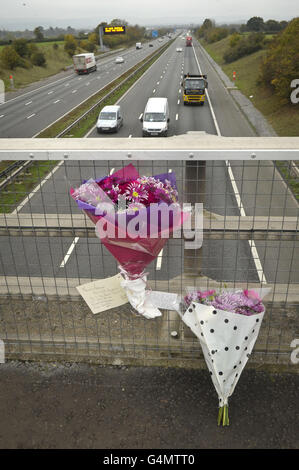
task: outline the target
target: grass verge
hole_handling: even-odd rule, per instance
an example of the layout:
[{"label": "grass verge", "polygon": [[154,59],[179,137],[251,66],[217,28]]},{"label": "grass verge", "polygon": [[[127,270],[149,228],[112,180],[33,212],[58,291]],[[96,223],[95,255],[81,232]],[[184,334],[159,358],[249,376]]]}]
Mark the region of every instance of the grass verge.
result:
[{"label": "grass verge", "polygon": [[202,45],[214,60],[220,65],[222,69],[231,80],[235,70],[236,74],[236,85],[244,95],[248,97],[254,105],[265,117],[279,136],[299,136],[299,105],[293,105],[291,104],[283,106],[279,103],[275,95],[272,94],[270,90],[257,84],[259,72],[260,64],[265,53],[264,49],[235,61],[230,64],[225,64],[223,57],[224,52],[229,48],[229,43],[230,37],[226,38],[213,44],[208,44],[204,41],[200,41]]}]

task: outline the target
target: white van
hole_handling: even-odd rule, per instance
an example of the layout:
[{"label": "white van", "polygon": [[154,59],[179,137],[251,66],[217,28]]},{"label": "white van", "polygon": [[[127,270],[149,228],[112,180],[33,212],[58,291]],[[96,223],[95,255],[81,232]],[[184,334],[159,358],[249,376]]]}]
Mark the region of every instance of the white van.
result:
[{"label": "white van", "polygon": [[123,119],[120,106],[116,105],[110,106],[105,106],[101,111],[98,118],[97,125],[96,125],[98,133],[105,132],[118,132],[119,128],[123,125]]},{"label": "white van", "polygon": [[143,114],[140,120],[143,122],[143,126],[142,130],[143,136],[167,136],[169,125],[169,109],[168,102],[167,98],[160,98],[149,98],[147,103]]}]

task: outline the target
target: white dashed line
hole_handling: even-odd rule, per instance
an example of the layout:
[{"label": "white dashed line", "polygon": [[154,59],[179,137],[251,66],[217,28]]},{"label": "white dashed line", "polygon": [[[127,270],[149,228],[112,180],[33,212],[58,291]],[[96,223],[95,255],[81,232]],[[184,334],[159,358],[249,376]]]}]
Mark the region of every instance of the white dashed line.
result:
[{"label": "white dashed line", "polygon": [[6,115],[0,115],[0,118],[2,118]]},{"label": "white dashed line", "polygon": [[60,102],[60,99],[59,99],[55,101],[54,102],[55,105],[57,103]]},{"label": "white dashed line", "polygon": [[177,104],[179,105],[180,104],[180,100],[179,98]]},{"label": "white dashed line", "polygon": [[65,267],[66,264],[71,255],[71,254],[74,249],[76,245],[79,240],[79,237],[75,237],[74,240],[70,246],[61,264],[60,263],[60,268]]},{"label": "white dashed line", "polygon": [[49,95],[53,93],[53,89],[52,91],[49,91],[48,94]]},{"label": "white dashed line", "polygon": [[36,114],[35,113],[31,115],[26,118],[29,119],[35,116]]},{"label": "white dashed line", "polygon": [[154,93],[157,91],[154,89],[153,92]]},{"label": "white dashed line", "polygon": [[76,93],[77,91],[78,90],[73,90],[72,93]]},{"label": "white dashed line", "polygon": [[26,106],[32,103],[32,101],[30,101],[26,103],[25,106]]},{"label": "white dashed line", "polygon": [[176,114],[176,120],[178,120],[178,114]]}]

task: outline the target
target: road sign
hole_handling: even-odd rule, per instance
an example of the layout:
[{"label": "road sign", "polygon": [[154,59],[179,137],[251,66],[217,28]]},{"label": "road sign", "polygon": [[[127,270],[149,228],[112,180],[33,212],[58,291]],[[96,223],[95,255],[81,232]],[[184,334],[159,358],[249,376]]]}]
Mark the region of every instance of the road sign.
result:
[{"label": "road sign", "polygon": [[157,30],[153,30],[152,32],[152,36],[153,38],[157,38],[158,36],[158,31]]},{"label": "road sign", "polygon": [[126,32],[126,28],[127,27],[118,25],[119,26],[104,26],[104,34],[108,35],[121,34],[125,34]]}]

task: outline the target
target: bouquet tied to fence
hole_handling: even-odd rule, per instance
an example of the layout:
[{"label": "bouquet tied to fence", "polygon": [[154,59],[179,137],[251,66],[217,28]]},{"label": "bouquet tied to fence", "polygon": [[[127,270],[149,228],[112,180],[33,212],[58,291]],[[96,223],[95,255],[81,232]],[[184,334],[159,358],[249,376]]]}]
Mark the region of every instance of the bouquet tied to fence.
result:
[{"label": "bouquet tied to fence", "polygon": [[71,195],[79,207],[92,221],[96,226],[96,233],[103,244],[119,263],[119,268],[123,278],[122,285],[126,292],[129,301],[137,312],[147,318],[154,318],[162,314],[152,303],[146,290],[147,274],[145,270],[146,266],[156,258],[173,232],[180,227],[189,215],[183,211],[178,201],[178,194],[175,173],[166,173],[154,176],[140,176],[134,165],[130,164],[111,175],[97,179],[85,181],[76,189],[71,188]]}]

